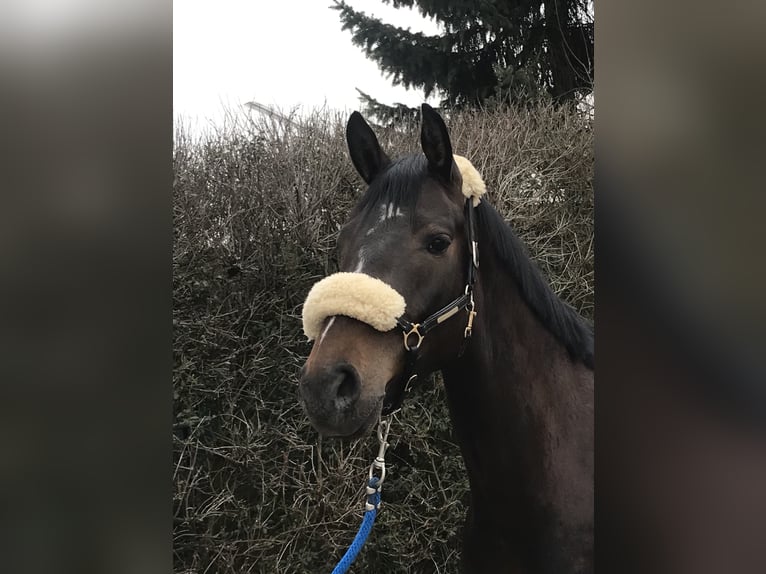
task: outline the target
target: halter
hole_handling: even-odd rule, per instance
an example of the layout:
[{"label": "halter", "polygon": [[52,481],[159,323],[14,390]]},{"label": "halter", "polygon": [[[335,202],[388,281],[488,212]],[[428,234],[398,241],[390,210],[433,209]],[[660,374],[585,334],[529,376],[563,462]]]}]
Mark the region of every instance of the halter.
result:
[{"label": "halter", "polygon": [[475,233],[475,220],[473,200],[470,196],[465,203],[466,232],[470,256],[468,263],[466,284],[464,293],[442,308],[419,323],[412,323],[403,316],[396,320],[397,326],[402,330],[404,347],[407,352],[407,358],[403,375],[397,378],[386,388],[382,412],[382,416],[386,416],[399,410],[406,394],[417,380],[416,364],[420,347],[427,333],[463,309],[468,309],[468,321],[464,333],[464,341],[459,354],[462,355],[468,341],[472,336],[473,322],[476,315],[473,288],[479,263],[478,246]]}]

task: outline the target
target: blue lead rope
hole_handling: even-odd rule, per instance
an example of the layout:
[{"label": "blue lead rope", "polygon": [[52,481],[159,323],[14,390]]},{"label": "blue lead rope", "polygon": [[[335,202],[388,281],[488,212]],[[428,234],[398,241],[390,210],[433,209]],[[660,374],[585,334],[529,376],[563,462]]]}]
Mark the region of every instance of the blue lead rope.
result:
[{"label": "blue lead rope", "polygon": [[378,476],[374,476],[369,479],[367,490],[367,498],[366,509],[362,523],[356,536],[347,551],[332,572],[332,574],[345,574],[357,557],[368,537],[374,524],[380,505],[381,498],[379,480]]}]

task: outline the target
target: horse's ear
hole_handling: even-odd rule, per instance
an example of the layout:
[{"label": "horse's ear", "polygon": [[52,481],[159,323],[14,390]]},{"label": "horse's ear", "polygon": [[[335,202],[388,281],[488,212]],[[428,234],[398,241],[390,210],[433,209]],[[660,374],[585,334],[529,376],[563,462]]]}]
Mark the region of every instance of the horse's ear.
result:
[{"label": "horse's ear", "polygon": [[374,179],[390,162],[388,156],[383,152],[373,131],[361,115],[355,111],[350,116],[346,130],[346,137],[351,159],[356,169],[367,184],[371,183]]},{"label": "horse's ear", "polygon": [[448,130],[441,116],[430,106],[424,103],[422,109],[421,146],[431,169],[445,181],[449,182],[451,177],[453,160],[453,153]]}]

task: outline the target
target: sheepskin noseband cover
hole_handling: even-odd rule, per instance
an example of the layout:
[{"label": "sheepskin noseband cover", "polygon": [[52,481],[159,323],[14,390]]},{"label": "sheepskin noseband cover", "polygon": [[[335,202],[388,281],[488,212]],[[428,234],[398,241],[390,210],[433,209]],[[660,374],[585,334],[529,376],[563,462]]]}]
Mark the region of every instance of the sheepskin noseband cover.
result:
[{"label": "sheepskin noseband cover", "polygon": [[479,172],[466,157],[457,155],[453,155],[454,160],[461,174],[463,180],[462,187],[463,194],[467,199],[471,199],[474,207],[478,206],[482,197],[486,191],[486,186]]},{"label": "sheepskin noseband cover", "polygon": [[403,315],[405,308],[405,298],[385,282],[364,273],[339,272],[331,275],[316,283],[309,292],[303,306],[303,324],[304,332],[310,341],[319,336],[324,322],[327,318],[337,315],[347,316],[368,324],[379,331],[385,332],[394,328],[399,317]]}]

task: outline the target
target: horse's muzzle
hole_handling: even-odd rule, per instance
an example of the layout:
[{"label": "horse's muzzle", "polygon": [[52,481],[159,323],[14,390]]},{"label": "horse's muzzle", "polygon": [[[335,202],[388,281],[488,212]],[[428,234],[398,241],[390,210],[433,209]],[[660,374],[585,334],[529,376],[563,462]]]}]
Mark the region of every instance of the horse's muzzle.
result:
[{"label": "horse's muzzle", "polygon": [[381,400],[377,399],[362,398],[362,387],[359,372],[351,365],[344,362],[329,367],[323,368],[314,373],[303,371],[299,386],[299,393],[305,409],[313,426],[323,435],[345,437],[358,436],[368,431],[377,419],[380,412]]}]

